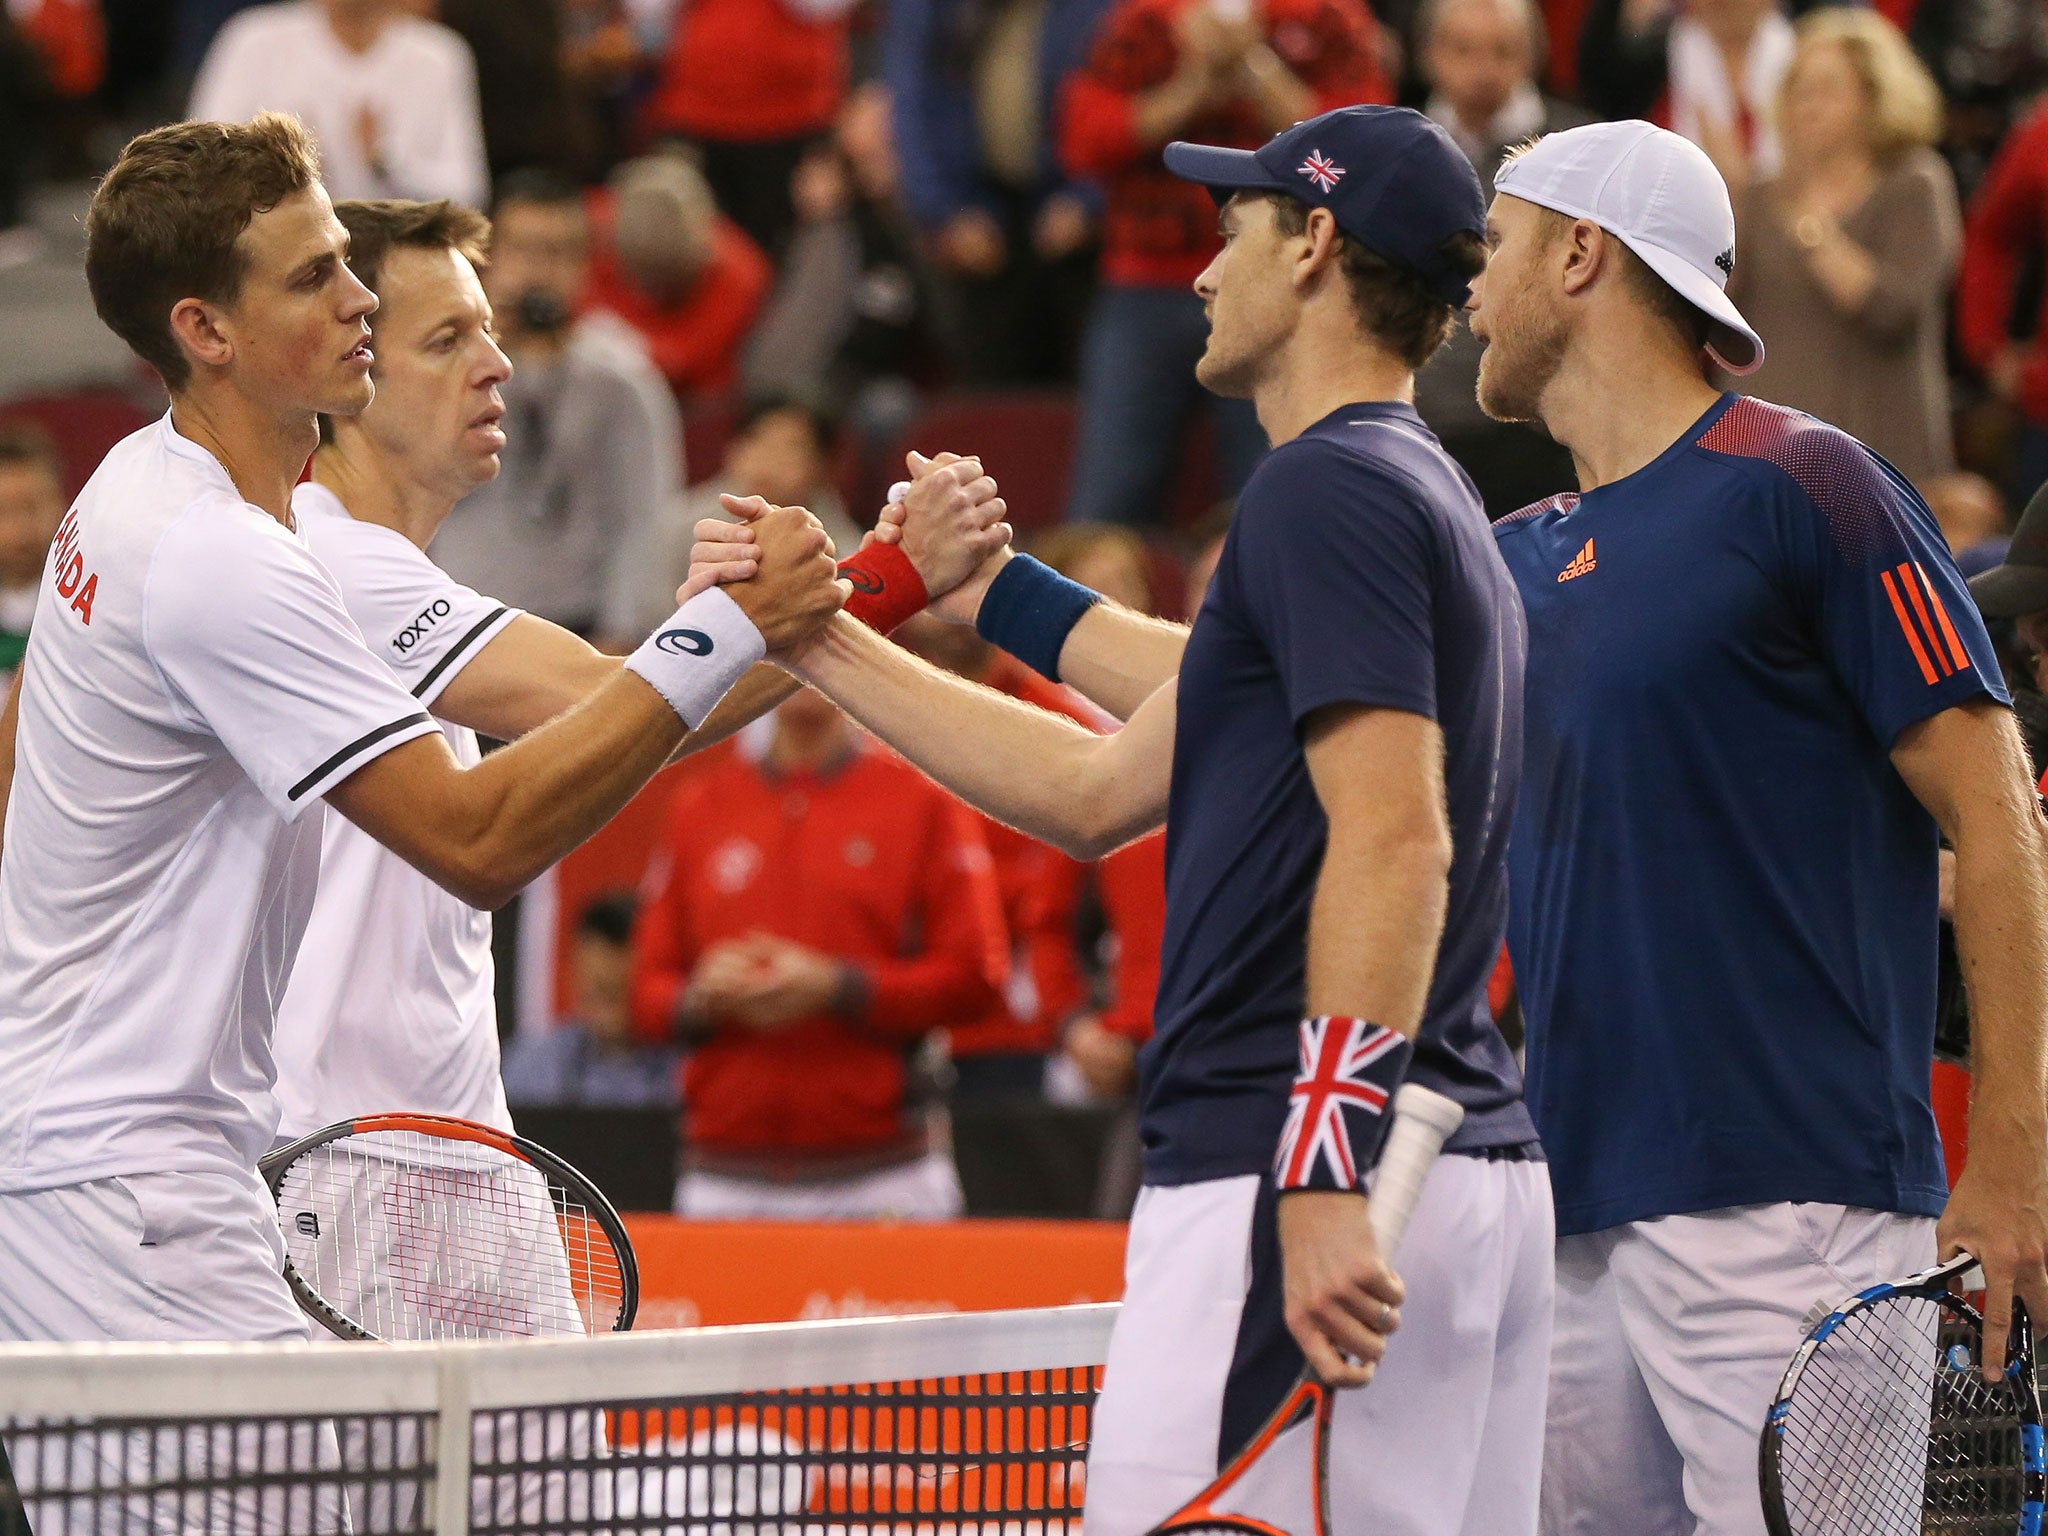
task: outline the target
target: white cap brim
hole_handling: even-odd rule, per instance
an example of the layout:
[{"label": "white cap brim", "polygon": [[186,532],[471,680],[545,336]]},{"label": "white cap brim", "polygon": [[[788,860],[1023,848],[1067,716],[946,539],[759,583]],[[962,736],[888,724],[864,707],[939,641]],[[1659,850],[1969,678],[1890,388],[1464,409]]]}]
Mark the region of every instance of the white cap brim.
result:
[{"label": "white cap brim", "polygon": [[1732,375],[1748,375],[1760,368],[1766,355],[1763,343],[1719,285],[1682,257],[1654,245],[1616,235],[1682,298],[1705,314],[1711,323],[1708,346],[1717,361]]}]

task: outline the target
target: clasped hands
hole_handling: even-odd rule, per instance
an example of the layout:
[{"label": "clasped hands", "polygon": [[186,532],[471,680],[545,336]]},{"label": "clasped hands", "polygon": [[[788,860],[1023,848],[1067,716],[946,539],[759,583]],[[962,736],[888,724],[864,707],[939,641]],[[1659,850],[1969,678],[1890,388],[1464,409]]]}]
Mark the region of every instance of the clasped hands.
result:
[{"label": "clasped hands", "polygon": [[[929,458],[914,452],[906,460],[911,479],[899,485],[900,499],[891,499],[864,542],[899,546],[922,580],[935,614],[971,625],[987,586],[1009,555],[1012,536],[1004,500],[977,458],[945,453]],[[777,508],[758,497],[724,496],[720,502],[736,522],[707,518],[696,523],[685,597],[724,584],[738,602],[749,587],[773,573],[779,556],[777,538],[793,539],[806,523],[824,537],[814,518],[801,508]],[[792,660],[823,621],[786,639],[769,636],[769,651],[779,660]]]}]

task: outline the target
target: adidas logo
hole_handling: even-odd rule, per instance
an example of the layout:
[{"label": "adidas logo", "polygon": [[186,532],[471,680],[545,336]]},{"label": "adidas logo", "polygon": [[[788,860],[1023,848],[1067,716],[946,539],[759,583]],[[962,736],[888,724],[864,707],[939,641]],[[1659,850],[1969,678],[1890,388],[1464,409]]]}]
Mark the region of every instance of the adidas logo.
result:
[{"label": "adidas logo", "polygon": [[1594,542],[1590,537],[1583,547],[1558,576],[1557,581],[1562,583],[1594,571],[1597,567]]}]

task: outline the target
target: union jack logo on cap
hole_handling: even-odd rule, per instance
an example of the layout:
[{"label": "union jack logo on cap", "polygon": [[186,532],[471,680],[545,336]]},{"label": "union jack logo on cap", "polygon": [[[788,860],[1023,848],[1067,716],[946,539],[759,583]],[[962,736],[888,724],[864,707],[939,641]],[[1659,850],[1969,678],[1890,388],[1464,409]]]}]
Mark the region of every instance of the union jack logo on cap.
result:
[{"label": "union jack logo on cap", "polygon": [[1345,169],[1316,150],[1312,150],[1297,171],[1308,178],[1325,193],[1332,191],[1338,181],[1345,173]]}]

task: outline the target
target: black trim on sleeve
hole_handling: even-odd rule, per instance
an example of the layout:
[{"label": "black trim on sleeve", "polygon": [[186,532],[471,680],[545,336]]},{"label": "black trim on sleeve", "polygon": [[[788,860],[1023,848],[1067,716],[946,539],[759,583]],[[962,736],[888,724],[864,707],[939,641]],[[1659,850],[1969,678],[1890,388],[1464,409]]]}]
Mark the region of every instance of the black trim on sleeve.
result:
[{"label": "black trim on sleeve", "polygon": [[332,771],[360,752],[398,732],[424,724],[432,725],[431,717],[422,711],[373,730],[333,755],[288,791],[288,800],[296,801]]},{"label": "black trim on sleeve", "polygon": [[471,628],[428,672],[411,691],[415,697],[423,697],[445,670],[461,659],[467,650],[487,629],[510,611],[509,607],[501,605]]}]

